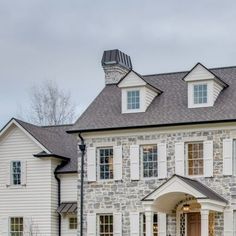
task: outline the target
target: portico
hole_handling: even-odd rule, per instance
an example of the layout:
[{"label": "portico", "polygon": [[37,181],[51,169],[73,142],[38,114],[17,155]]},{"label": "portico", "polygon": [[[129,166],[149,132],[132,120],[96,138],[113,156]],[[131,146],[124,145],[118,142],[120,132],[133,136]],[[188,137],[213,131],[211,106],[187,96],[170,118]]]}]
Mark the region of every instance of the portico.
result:
[{"label": "portico", "polygon": [[152,230],[153,226],[152,217],[153,213],[159,212],[158,222],[159,236],[166,236],[166,214],[176,216],[176,236],[211,236],[214,231],[214,223],[211,219],[215,212],[224,212],[227,202],[225,199],[209,188],[198,181],[177,175],[175,175],[148,195],[143,199],[142,199],[146,217],[146,236],[153,236]]}]

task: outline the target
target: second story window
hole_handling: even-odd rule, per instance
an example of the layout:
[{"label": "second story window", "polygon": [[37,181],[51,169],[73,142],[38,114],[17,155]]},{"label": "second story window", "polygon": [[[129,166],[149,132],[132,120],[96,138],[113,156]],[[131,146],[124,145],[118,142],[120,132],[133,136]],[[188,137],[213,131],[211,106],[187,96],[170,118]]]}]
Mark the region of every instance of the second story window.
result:
[{"label": "second story window", "polygon": [[12,183],[10,184],[15,185],[21,185],[21,174],[22,176],[21,167],[21,162],[19,161],[12,161],[11,164],[11,181]]},{"label": "second story window", "polygon": [[146,178],[157,177],[158,175],[158,168],[157,151],[157,145],[145,145],[141,147],[142,161],[142,165],[143,177]]},{"label": "second story window", "polygon": [[127,91],[127,109],[130,110],[136,109],[140,109],[140,91],[138,90],[135,90],[131,91]]},{"label": "second story window", "polygon": [[209,101],[208,100],[207,94],[208,96],[207,89],[207,84],[197,84],[199,85],[194,85],[193,88],[193,94],[194,104],[205,104]]},{"label": "second story window", "polygon": [[191,176],[198,175],[203,175],[204,173],[204,168],[203,149],[203,142],[195,142],[193,143],[188,143],[187,146],[187,174]]},{"label": "second story window", "polygon": [[113,148],[100,148],[99,150],[98,148],[99,156],[99,176],[101,180],[112,179],[113,179]]}]

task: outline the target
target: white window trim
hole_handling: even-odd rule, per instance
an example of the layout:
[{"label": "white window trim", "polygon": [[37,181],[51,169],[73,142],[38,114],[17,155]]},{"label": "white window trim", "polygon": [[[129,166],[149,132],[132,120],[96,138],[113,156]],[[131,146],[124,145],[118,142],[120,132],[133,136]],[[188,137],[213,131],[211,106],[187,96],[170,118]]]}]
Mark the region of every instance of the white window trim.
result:
[{"label": "white window trim", "polygon": [[[159,165],[158,160],[158,144],[156,143],[147,143],[145,144],[139,144],[139,148],[140,162],[141,162],[140,165],[140,175],[141,173],[140,179],[143,180],[149,180],[158,179],[158,163]],[[143,159],[142,147],[144,146],[148,146],[149,145],[151,146],[156,145],[157,147],[157,176],[155,177],[144,177]]]},{"label": "white window trim", "polygon": [[[214,83],[213,81],[205,80],[203,81],[188,82],[188,108],[193,108],[208,107],[213,106],[214,103],[213,98],[213,89]],[[197,85],[204,85],[206,84],[207,86],[207,103],[197,104],[194,103],[194,86]]]},{"label": "white window trim", "polygon": [[[71,232],[79,230],[78,229],[78,220],[77,215],[69,215],[68,218],[68,230]],[[77,229],[70,229],[70,219],[73,218],[77,218]]]},{"label": "white window trim", "polygon": [[[7,186],[12,189],[16,189],[23,188],[25,185],[22,184],[22,161],[20,160],[14,160],[10,161],[10,186]],[[21,164],[21,183],[16,185],[13,184],[13,173],[12,166],[13,162],[20,162]]]},{"label": "white window trim", "polygon": [[[100,182],[107,182],[114,181],[114,146],[98,146],[100,147],[96,147],[96,164],[97,176],[97,180]],[[102,149],[107,149],[105,148],[109,149],[113,149],[113,178],[105,179],[101,179],[100,176],[100,157],[99,150]]]},{"label": "white window trim", "polygon": [[185,165],[184,163],[185,169],[185,175],[189,178],[198,178],[205,177],[204,174],[204,155],[203,158],[203,174],[201,175],[189,175],[188,166],[188,144],[195,143],[203,143],[203,154],[204,152],[204,141],[202,140],[196,140],[194,141],[189,141],[184,143],[185,155],[185,160],[184,158]]}]

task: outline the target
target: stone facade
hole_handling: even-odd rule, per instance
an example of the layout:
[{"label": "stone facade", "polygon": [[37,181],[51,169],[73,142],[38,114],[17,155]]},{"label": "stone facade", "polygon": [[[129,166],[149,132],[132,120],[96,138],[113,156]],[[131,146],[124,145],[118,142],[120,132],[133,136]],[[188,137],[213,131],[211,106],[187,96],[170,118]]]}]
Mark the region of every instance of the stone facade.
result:
[{"label": "stone facade", "polygon": [[[214,177],[208,178],[203,177],[198,179],[203,183],[228,200],[230,205],[236,206],[236,177],[226,177],[222,175],[223,167],[223,160],[222,156],[223,144],[223,139],[232,137],[236,130],[232,129],[216,128],[207,129],[207,126],[193,131],[186,129],[179,131],[171,130],[162,131],[150,131],[135,134],[135,132],[124,135],[116,135],[111,132],[109,138],[108,135],[94,138],[91,136],[85,139],[87,147],[98,147],[118,145],[123,145],[123,178],[121,181],[107,180],[105,181],[97,180],[97,182],[89,183],[86,180],[86,156],[85,159],[85,174],[84,197],[84,213],[105,213],[122,212],[122,220],[123,236],[129,236],[129,212],[135,211],[144,212],[144,208],[140,200],[167,180],[154,179],[142,179],[141,176],[139,181],[130,181],[130,171],[129,148],[131,144],[147,144],[150,142],[160,143],[165,142],[167,145],[167,157],[168,177],[171,177],[175,172],[175,142],[181,142],[198,141],[213,140],[214,146]],[[215,217],[215,236],[223,236],[223,213],[217,213]],[[175,214],[167,216],[167,235],[175,236],[176,228],[176,219]],[[84,219],[84,235],[87,235],[86,220],[86,216]]]}]

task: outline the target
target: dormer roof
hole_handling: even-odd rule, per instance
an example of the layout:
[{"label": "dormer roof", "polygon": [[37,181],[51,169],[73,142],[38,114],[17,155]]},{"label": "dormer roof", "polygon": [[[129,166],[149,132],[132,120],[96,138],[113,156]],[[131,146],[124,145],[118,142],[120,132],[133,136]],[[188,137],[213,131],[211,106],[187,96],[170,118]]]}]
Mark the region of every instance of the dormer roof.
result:
[{"label": "dormer roof", "polygon": [[211,70],[210,70],[204,66],[204,65],[199,62],[183,77],[183,79],[184,81],[189,82],[197,81],[208,80],[214,80],[218,83],[223,87],[225,88],[228,87],[228,84],[218,76]]}]

